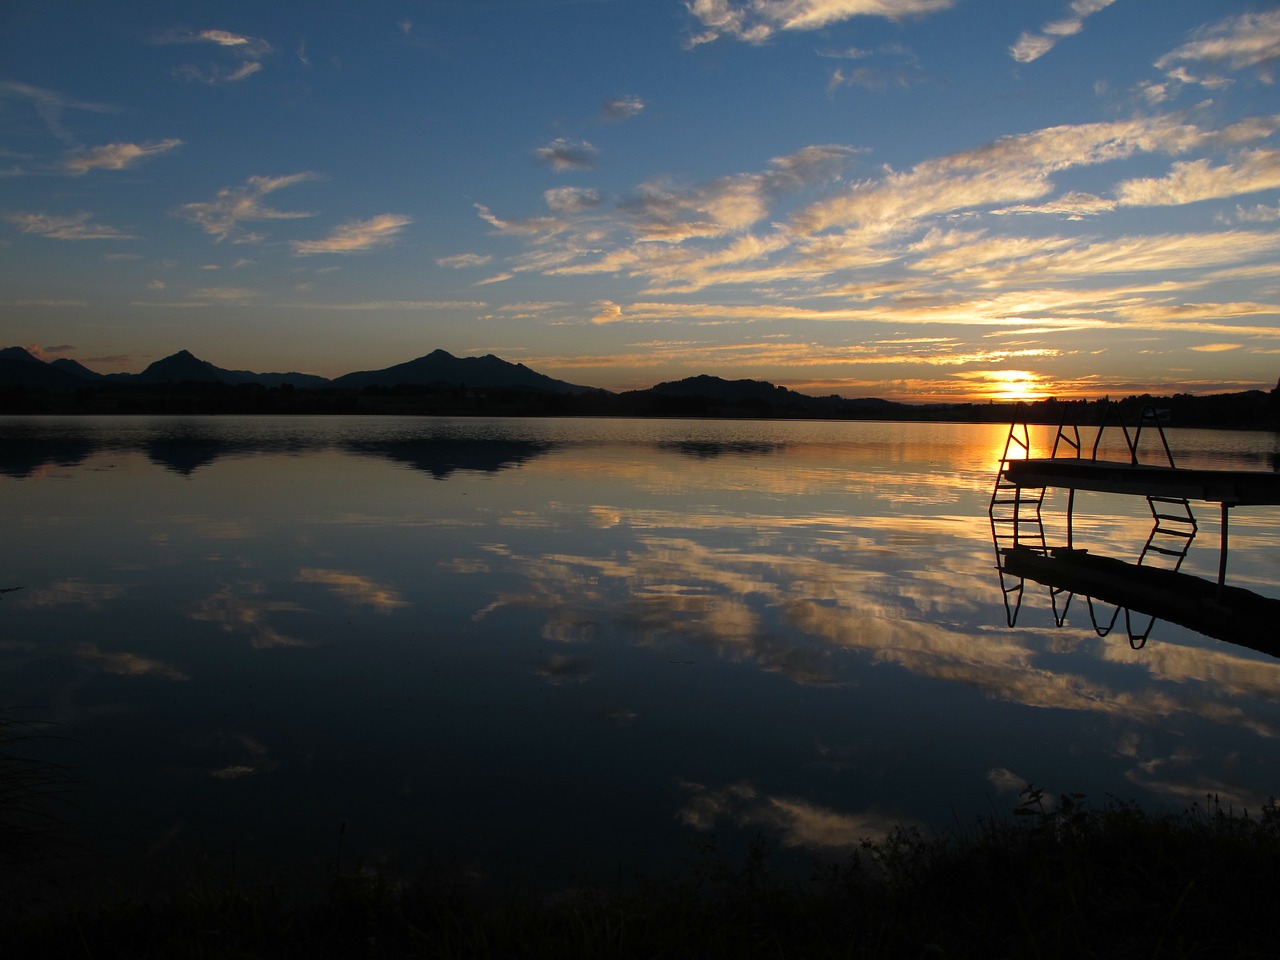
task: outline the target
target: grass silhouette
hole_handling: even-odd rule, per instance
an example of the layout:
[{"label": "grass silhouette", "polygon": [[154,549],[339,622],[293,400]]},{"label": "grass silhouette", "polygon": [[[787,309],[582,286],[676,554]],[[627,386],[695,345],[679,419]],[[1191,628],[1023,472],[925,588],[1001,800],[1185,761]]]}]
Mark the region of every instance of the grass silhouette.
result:
[{"label": "grass silhouette", "polygon": [[5,957],[180,958],[590,958],[711,957],[888,958],[907,957],[1272,957],[1280,940],[1277,897],[1280,892],[1280,810],[1272,800],[1253,816],[1223,808],[1213,796],[1177,814],[1151,814],[1120,800],[1093,807],[1078,793],[1055,798],[1030,785],[1010,817],[980,819],[967,829],[931,836],[903,826],[882,840],[866,840],[843,861],[817,866],[807,883],[771,869],[772,849],[759,837],[741,862],[730,862],[708,845],[695,867],[678,875],[639,878],[624,889],[590,887],[555,894],[485,889],[454,875],[405,881],[375,870],[341,867],[339,857],[312,894],[276,882],[252,885],[196,867],[185,880],[148,895],[80,892],[38,907],[18,896],[0,906],[0,939]]}]

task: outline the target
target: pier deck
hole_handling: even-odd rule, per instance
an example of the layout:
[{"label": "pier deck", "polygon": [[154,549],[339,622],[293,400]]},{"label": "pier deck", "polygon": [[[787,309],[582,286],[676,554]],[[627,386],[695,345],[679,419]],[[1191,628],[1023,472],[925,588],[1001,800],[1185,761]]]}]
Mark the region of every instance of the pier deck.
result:
[{"label": "pier deck", "polygon": [[1050,487],[1131,495],[1176,498],[1220,503],[1226,507],[1280,505],[1280,474],[1257,471],[1216,470],[1158,466],[1079,458],[1011,459],[1004,466],[1009,482],[1019,487],[1038,488]]}]

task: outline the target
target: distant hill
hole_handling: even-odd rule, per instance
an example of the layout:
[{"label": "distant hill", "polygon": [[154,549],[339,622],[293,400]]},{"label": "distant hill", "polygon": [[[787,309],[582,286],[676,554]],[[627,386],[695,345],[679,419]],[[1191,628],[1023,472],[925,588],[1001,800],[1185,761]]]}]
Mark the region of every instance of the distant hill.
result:
[{"label": "distant hill", "polygon": [[276,387],[288,384],[295,387],[314,388],[328,386],[330,382],[327,378],[314,375],[298,373],[271,373],[261,374],[248,371],[226,370],[196,357],[184,349],[175,354],[152,363],[141,373],[134,375],[114,375],[112,379],[141,384],[188,383],[210,382],[232,385],[247,383],[257,384],[268,387]]},{"label": "distant hill", "polygon": [[196,357],[185,349],[155,362],[138,374],[119,373],[103,375],[89,369],[75,360],[62,358],[47,363],[37,358],[21,347],[0,348],[0,387],[40,387],[53,390],[72,390],[95,384],[138,385],[160,385],[170,383],[219,383],[229,385],[248,383],[269,387],[286,385],[314,389],[326,386],[331,382],[325,377],[299,373],[259,373],[223,369]]},{"label": "distant hill", "polygon": [[59,358],[50,362],[48,366],[59,369],[85,380],[101,380],[103,375],[91,370],[73,359],[65,358]]},{"label": "distant hill", "polygon": [[748,379],[728,380],[708,375],[701,375],[676,381],[661,382],[647,391],[637,392],[660,398],[679,398],[693,409],[699,401],[705,404],[733,405],[762,412],[828,416],[834,413],[845,415],[855,413],[866,415],[904,410],[908,405],[874,398],[848,399],[837,396],[815,397],[766,382]]},{"label": "distant hill", "polygon": [[575,385],[540,374],[518,363],[513,364],[490,354],[481,357],[459,358],[438,348],[428,355],[380,370],[356,372],[339,377],[332,381],[331,386],[338,389],[362,389],[370,387],[390,388],[404,386],[447,388],[504,389],[521,389],[568,394],[595,392],[595,388]]},{"label": "distant hill", "polygon": [[0,348],[0,386],[28,387],[43,388],[49,390],[71,390],[84,385],[84,380],[73,373],[40,360],[21,347]]},{"label": "distant hill", "polygon": [[[217,413],[544,416],[925,420],[1098,424],[1118,413],[1131,421],[1145,405],[1155,404],[1168,425],[1280,430],[1280,389],[1208,396],[1139,397],[997,403],[909,404],[880,399],[809,395],[767,382],[747,379],[729,380],[706,374],[619,393],[568,383],[493,356],[458,358],[442,350],[385,369],[349,373],[334,380],[303,373],[260,373],[222,369],[183,350],[150,364],[142,373],[100,374],[69,358],[45,362],[18,346],[0,349],[0,413]],[[243,385],[257,385],[257,390],[232,389]]]}]

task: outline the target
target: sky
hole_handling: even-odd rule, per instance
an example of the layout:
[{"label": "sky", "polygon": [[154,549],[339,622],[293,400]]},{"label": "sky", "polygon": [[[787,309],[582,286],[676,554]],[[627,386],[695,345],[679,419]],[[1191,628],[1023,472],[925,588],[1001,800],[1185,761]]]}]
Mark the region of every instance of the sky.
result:
[{"label": "sky", "polygon": [[1280,375],[1280,3],[1249,0],[437,0],[348,3],[7,0],[0,7],[0,346],[23,346],[44,359],[71,357],[100,372],[134,371],[184,348],[222,368],[336,375],[391,366],[441,348],[461,357],[491,354],[573,383],[620,391],[701,374],[771,381],[810,394],[930,402],[1271,390]]}]

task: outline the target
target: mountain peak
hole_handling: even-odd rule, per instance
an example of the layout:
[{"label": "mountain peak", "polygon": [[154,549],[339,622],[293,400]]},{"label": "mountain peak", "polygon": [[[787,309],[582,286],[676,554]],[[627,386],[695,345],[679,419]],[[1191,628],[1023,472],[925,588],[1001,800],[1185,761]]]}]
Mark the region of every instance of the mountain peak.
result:
[{"label": "mountain peak", "polygon": [[22,347],[15,346],[1,349],[0,350],[0,359],[39,363],[43,362]]},{"label": "mountain peak", "polygon": [[502,389],[512,388],[557,393],[582,393],[590,389],[554,379],[531,370],[521,364],[513,364],[492,354],[479,357],[456,357],[440,348],[425,356],[380,370],[352,372],[331,382],[337,389],[362,389],[372,386],[384,387],[415,386],[438,388]]}]

